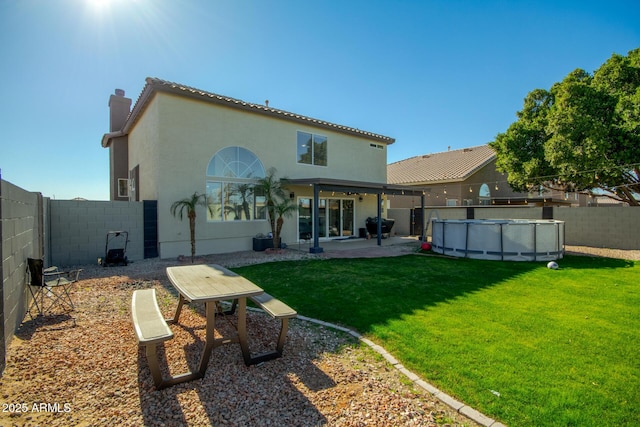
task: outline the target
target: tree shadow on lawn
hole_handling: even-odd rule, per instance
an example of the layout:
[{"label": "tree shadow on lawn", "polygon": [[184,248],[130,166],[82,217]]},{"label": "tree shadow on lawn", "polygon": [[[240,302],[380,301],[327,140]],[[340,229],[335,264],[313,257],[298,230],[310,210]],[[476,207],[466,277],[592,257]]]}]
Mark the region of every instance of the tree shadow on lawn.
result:
[{"label": "tree shadow on lawn", "polygon": [[629,260],[587,255],[565,255],[564,259],[557,260],[560,269],[613,269],[632,268],[637,265],[640,265],[640,262]]},{"label": "tree shadow on lawn", "polygon": [[[413,312],[492,287],[500,283],[541,268],[546,268],[547,262],[530,262],[496,261],[429,256],[407,255],[393,258],[312,260],[255,265],[233,269],[297,310],[302,315],[355,328],[362,333],[370,332],[374,326]],[[562,269],[618,269],[633,266],[634,262],[616,259],[568,256],[558,262]]]}]

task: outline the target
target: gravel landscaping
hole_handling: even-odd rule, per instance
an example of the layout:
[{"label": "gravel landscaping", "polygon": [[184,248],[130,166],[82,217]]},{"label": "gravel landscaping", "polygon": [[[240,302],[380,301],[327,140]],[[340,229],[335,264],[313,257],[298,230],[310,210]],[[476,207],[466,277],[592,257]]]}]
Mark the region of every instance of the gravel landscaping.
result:
[{"label": "gravel landscaping", "polygon": [[[156,287],[159,304],[166,317],[170,317],[178,299],[164,272],[166,266],[189,262],[185,260],[168,261],[148,260],[120,267],[83,266],[82,279],[74,288],[72,296],[76,306],[75,312],[25,320],[8,349],[6,369],[0,382],[3,410],[0,414],[0,426],[209,426],[397,426],[472,426],[477,425],[414,384],[378,354],[360,344],[352,335],[298,319],[291,322],[283,357],[257,366],[245,367],[237,344],[214,349],[205,378],[158,391],[154,387],[143,350],[138,348],[130,316],[131,293],[134,289]],[[172,374],[179,374],[197,366],[204,339],[203,307],[194,306],[182,311],[180,326],[172,326],[175,336],[161,351],[161,358]],[[258,311],[249,311],[248,326],[251,350],[256,353],[274,348],[280,323]],[[195,262],[218,263],[229,267],[273,260],[307,258],[309,254],[292,250],[280,254],[248,253],[200,257]],[[217,320],[217,331],[224,335],[230,331],[234,318]],[[400,255],[408,251],[396,248],[388,251]]]},{"label": "gravel landscaping", "polygon": [[[349,334],[299,319],[291,321],[284,357],[257,366],[245,367],[237,344],[214,349],[205,378],[158,391],[154,389],[144,351],[138,348],[130,317],[131,295],[134,289],[155,287],[165,317],[171,317],[178,297],[164,274],[166,266],[189,263],[190,259],[166,260],[153,259],[133,263],[125,267],[81,266],[84,270],[72,293],[76,308],[74,312],[31,319],[28,315],[8,349],[6,370],[0,381],[3,408],[0,414],[0,426],[209,426],[463,426],[478,425],[417,386],[380,356]],[[182,311],[180,326],[172,326],[175,336],[161,351],[161,359],[173,375],[196,367],[204,338],[203,307],[194,306]],[[229,267],[288,259],[402,255],[414,251],[416,246],[400,245],[382,248],[311,255],[304,251],[286,250],[277,254],[246,252],[196,258],[196,262],[216,263]],[[279,323],[259,311],[250,311],[247,316],[251,351],[258,352],[274,348]],[[640,260],[640,251],[616,251],[579,247],[567,247],[567,253]],[[223,335],[230,331],[235,319],[231,318],[217,321],[217,331]]]}]

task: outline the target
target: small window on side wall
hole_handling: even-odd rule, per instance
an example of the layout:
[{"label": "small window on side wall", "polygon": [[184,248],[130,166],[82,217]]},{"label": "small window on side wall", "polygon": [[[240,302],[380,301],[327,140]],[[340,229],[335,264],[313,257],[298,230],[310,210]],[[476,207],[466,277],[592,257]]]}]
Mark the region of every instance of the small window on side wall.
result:
[{"label": "small window on side wall", "polygon": [[129,195],[129,190],[128,192],[129,186],[129,180],[127,179],[118,179],[118,197],[128,197]]}]

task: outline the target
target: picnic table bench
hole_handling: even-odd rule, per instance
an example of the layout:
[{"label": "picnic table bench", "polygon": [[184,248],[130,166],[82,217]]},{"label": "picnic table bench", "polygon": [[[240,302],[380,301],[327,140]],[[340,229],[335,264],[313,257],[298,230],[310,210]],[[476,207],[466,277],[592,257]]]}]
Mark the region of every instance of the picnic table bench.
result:
[{"label": "picnic table bench", "polygon": [[281,301],[266,293],[262,293],[262,294],[250,297],[253,302],[273,318],[281,320],[281,327],[275,351],[269,352],[256,356],[252,357],[252,364],[258,363],[276,358],[282,356],[288,328],[288,320],[297,316],[297,312]]},{"label": "picnic table bench", "polygon": [[173,338],[173,333],[164,318],[157,304],[155,288],[134,290],[132,298],[132,319],[137,338],[140,345],[145,347],[148,363],[156,388],[159,389],[166,387],[170,383],[163,380],[162,374],[159,365],[157,354],[157,345]]},{"label": "picnic table bench", "polygon": [[[288,319],[298,316],[296,311],[270,295],[246,279],[222,267],[215,265],[199,265],[186,267],[167,267],[168,277],[179,292],[179,302],[173,319],[165,320],[157,304],[155,289],[134,290],[132,298],[132,316],[134,328],[139,344],[145,347],[147,359],[156,389],[160,389],[183,382],[204,377],[211,352],[217,346],[239,342],[245,364],[249,366],[282,356],[288,328]],[[158,346],[173,338],[173,333],[169,327],[169,323],[178,323],[181,307],[188,302],[205,302],[206,323],[205,345],[197,371],[164,378],[160,369],[157,352]],[[246,327],[246,298],[251,299],[254,303],[273,318],[281,321],[280,333],[277,340],[276,349],[257,356],[252,357],[248,347]],[[235,336],[214,338],[215,319],[218,301],[233,299],[232,311],[224,314],[232,314],[237,306],[238,316]]]}]

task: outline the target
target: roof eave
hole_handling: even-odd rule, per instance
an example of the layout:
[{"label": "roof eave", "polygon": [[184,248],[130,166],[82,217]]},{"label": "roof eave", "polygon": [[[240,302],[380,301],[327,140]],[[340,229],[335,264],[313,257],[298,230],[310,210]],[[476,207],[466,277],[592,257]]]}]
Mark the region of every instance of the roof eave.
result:
[{"label": "roof eave", "polygon": [[467,179],[480,170],[496,159],[497,156],[494,153],[492,156],[488,157],[488,158],[466,173],[462,178],[463,181]]},{"label": "roof eave", "polygon": [[263,105],[255,104],[177,84],[154,78],[147,78],[145,86],[123,128],[123,132],[128,133],[153,97],[156,92],[167,93],[220,105],[269,116],[278,119],[291,121],[310,126],[326,129],[383,143],[389,145],[395,142],[395,138],[344,126],[273,108]]}]

